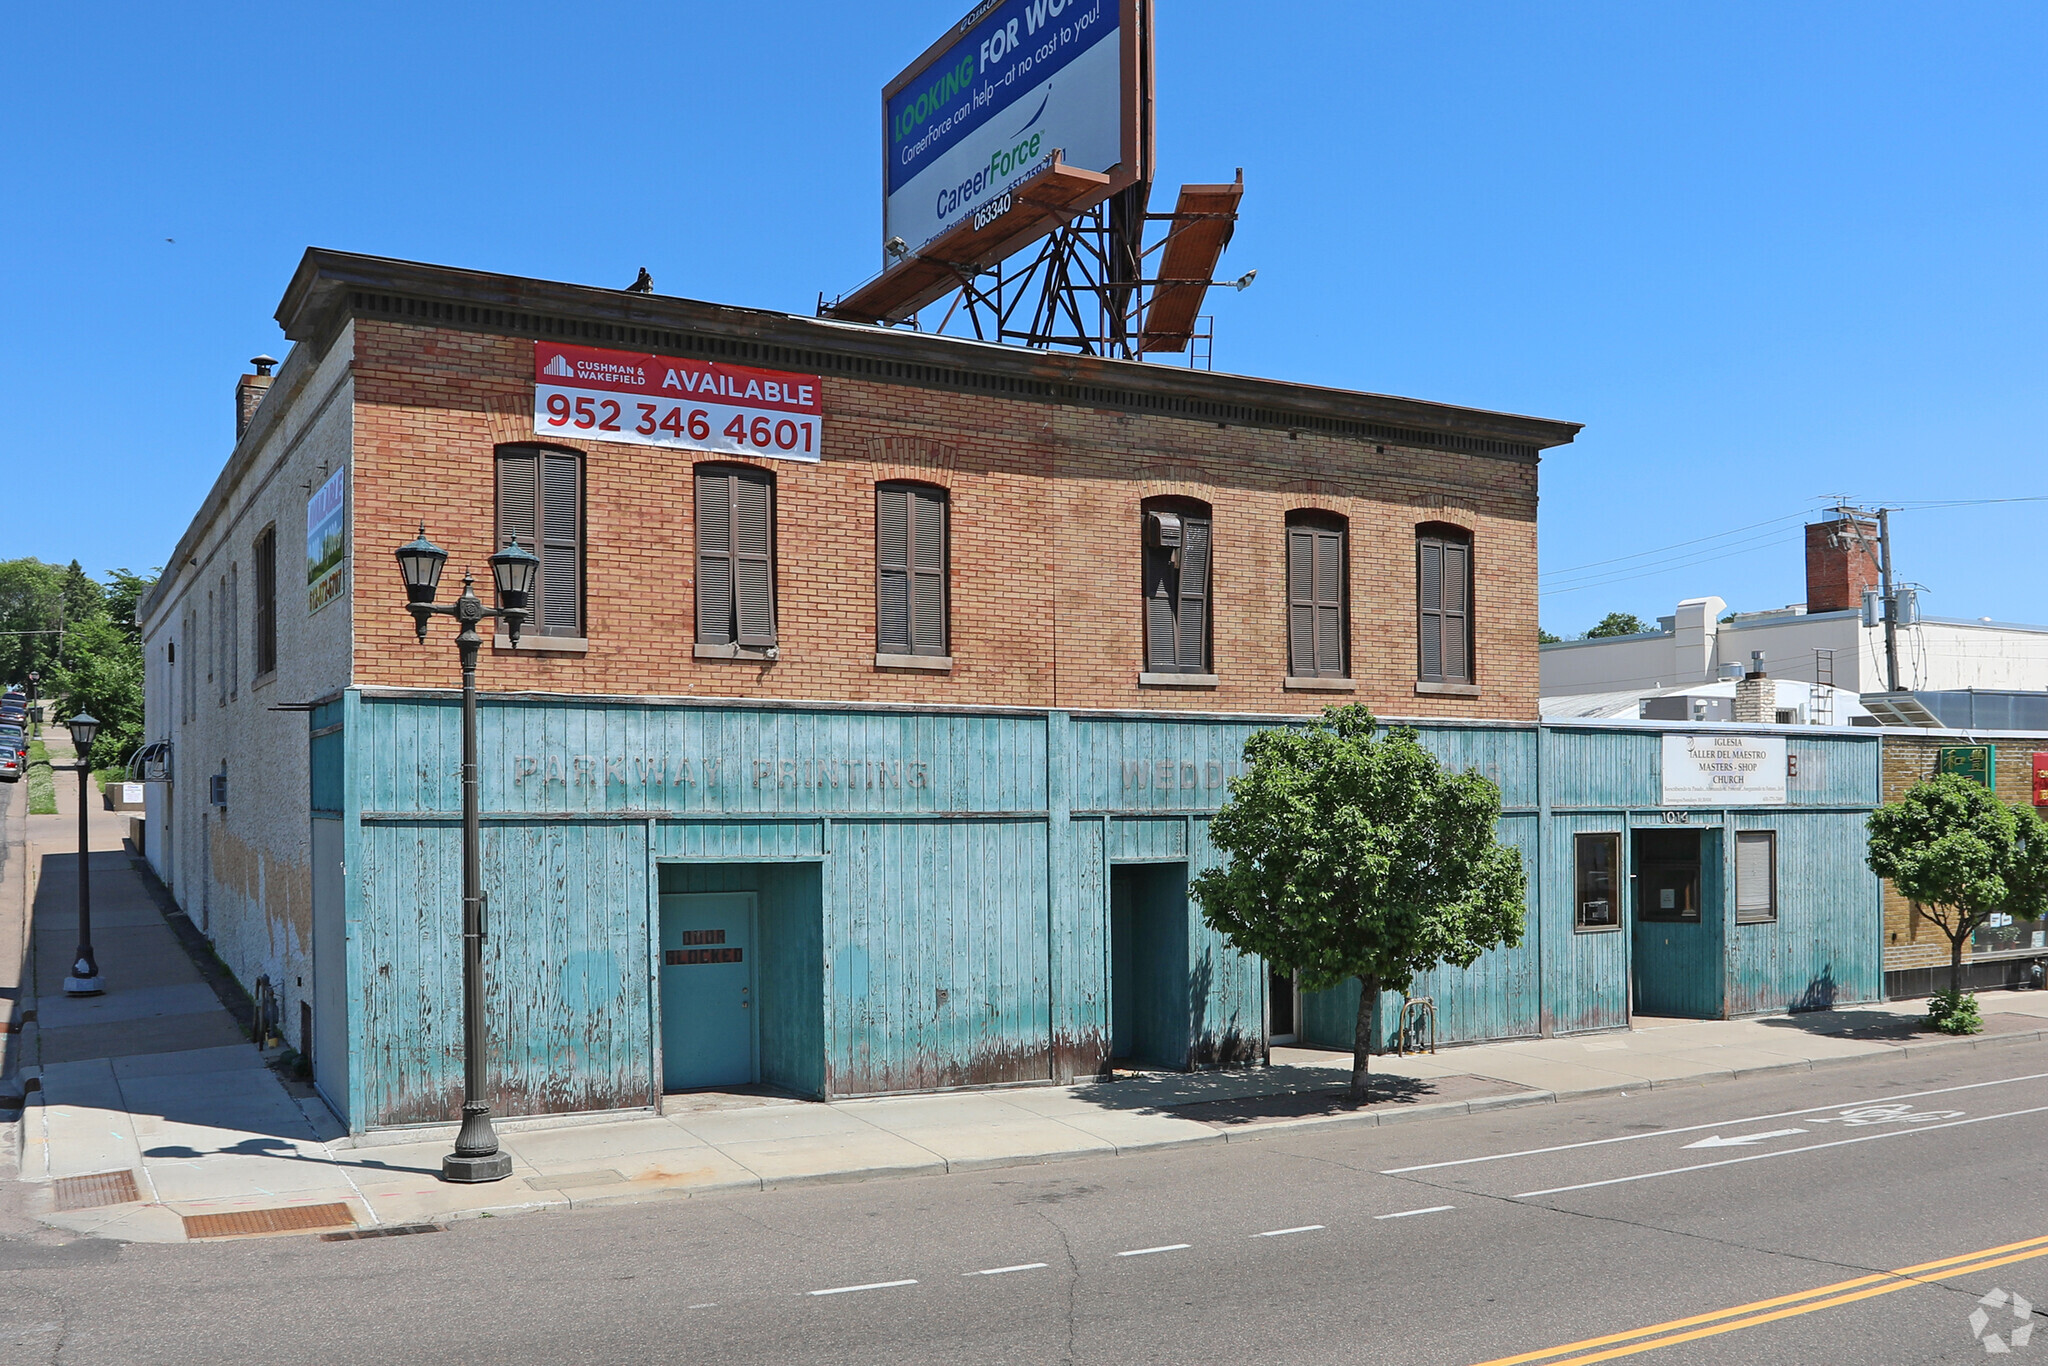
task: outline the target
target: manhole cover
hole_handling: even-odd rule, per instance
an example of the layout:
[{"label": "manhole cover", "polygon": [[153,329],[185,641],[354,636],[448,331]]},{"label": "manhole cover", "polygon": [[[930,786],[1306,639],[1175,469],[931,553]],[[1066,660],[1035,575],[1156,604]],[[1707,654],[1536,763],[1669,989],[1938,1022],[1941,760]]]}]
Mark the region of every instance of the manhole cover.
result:
[{"label": "manhole cover", "polygon": [[182,1216],[187,1239],[198,1239],[312,1230],[354,1225],[354,1218],[347,1204],[337,1203],[260,1209],[217,1214]]},{"label": "manhole cover", "polygon": [[54,1183],[54,1209],[63,1211],[139,1201],[141,1197],[132,1171],[126,1169],[57,1179]]}]

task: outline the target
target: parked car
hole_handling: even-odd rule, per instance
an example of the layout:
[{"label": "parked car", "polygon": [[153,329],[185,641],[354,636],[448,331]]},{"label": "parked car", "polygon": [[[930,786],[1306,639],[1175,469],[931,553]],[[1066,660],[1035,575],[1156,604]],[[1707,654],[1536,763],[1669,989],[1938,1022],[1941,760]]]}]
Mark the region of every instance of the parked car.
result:
[{"label": "parked car", "polygon": [[18,781],[24,770],[24,764],[20,752],[12,749],[0,750],[0,781],[12,782]]},{"label": "parked car", "polygon": [[18,771],[25,771],[28,760],[28,741],[24,729],[18,725],[0,722],[0,749],[16,755]]}]

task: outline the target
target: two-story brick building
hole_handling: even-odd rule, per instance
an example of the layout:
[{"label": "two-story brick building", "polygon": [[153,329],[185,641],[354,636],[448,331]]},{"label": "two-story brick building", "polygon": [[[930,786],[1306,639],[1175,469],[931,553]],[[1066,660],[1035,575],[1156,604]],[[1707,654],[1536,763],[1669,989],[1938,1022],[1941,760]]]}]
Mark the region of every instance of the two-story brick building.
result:
[{"label": "two-story brick building", "polygon": [[[1632,1006],[1623,918],[1586,912],[1583,830],[1622,830],[1655,804],[1657,735],[1538,728],[1535,634],[1537,458],[1576,425],[1362,393],[1034,351],[673,299],[312,250],[277,312],[293,350],[249,415],[234,452],[143,609],[152,739],[167,744],[173,781],[152,787],[151,858],[239,976],[270,981],[328,1099],[355,1129],[447,1120],[459,1088],[457,658],[445,628],[416,643],[391,552],[420,528],[451,551],[450,581],[513,535],[543,558],[535,620],[485,653],[482,763],[493,1105],[501,1115],[648,1107],[666,1090],[759,1081],[828,1096],[1090,1076],[1119,1056],[1174,1066],[1261,1056],[1272,1033],[1349,1038],[1342,993],[1308,1000],[1208,932],[1184,892],[1249,731],[1344,700],[1415,721],[1440,755],[1495,775],[1532,876],[1530,939],[1434,987],[1450,1037],[1621,1026]],[[1731,892],[1705,918],[1701,1010],[1766,1009],[1809,991],[1821,964],[1765,944],[1743,969]],[[1875,796],[1876,749],[1859,737],[1824,737],[1781,825],[1790,850],[1839,852],[1841,815]],[[1784,904],[1836,929],[1818,935],[1831,979],[1875,995],[1875,886],[1843,893],[1855,914],[1788,884]],[[1737,817],[1692,838],[1693,878],[1733,886]],[[293,547],[303,517],[309,544],[303,593]]]}]

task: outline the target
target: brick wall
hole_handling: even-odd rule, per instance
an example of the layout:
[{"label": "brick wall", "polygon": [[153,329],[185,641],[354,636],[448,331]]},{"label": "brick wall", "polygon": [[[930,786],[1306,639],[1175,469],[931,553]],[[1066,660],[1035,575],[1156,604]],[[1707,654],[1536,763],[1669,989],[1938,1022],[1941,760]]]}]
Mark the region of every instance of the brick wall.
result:
[{"label": "brick wall", "polygon": [[[1285,690],[1284,514],[1317,507],[1349,518],[1352,660],[1358,699],[1387,715],[1533,718],[1536,714],[1536,466],[1490,457],[827,377],[823,463],[762,462],[777,477],[778,661],[694,659],[692,454],[631,445],[573,443],[586,454],[587,655],[491,652],[484,678],[491,689],[997,705],[1312,712],[1347,695]],[[390,553],[424,518],[431,536],[452,551],[444,601],[468,566],[488,581],[495,443],[531,439],[531,341],[362,319],[357,322],[355,456],[357,680],[367,685],[456,686],[455,651],[415,645]],[[934,675],[874,667],[874,483],[893,477],[928,480],[951,490],[951,673]],[[1205,499],[1214,506],[1214,689],[1141,688],[1140,500],[1167,493]],[[1422,521],[1452,522],[1473,533],[1477,697],[1416,694],[1413,529]]]},{"label": "brick wall", "polygon": [[[1884,891],[1885,947],[1884,968],[1890,970],[1948,964],[1948,942],[1939,927],[1915,914],[1907,900],[1887,882]],[[1917,736],[1887,730],[1883,743],[1883,800],[1898,801],[1913,784],[1934,775],[1939,748],[1973,742],[1957,735]],[[2008,740],[1996,741],[1995,792],[2006,801],[2027,805],[2032,801],[2032,756],[2037,750],[2048,751],[2048,735],[2036,741]],[[1963,956],[1966,963],[1975,956],[1971,945],[1966,942]]]}]

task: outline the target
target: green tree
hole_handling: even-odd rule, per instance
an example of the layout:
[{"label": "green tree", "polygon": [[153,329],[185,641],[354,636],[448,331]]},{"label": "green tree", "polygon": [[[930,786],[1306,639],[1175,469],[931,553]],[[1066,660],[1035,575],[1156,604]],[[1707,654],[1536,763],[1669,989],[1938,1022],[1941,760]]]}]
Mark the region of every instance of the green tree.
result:
[{"label": "green tree", "polygon": [[102,586],[85,573],[78,561],[74,558],[63,572],[61,593],[66,623],[78,621],[106,611],[106,594]]},{"label": "green tree", "polygon": [[1904,895],[1918,913],[1935,924],[1949,941],[1951,953],[1950,997],[1960,999],[1962,950],[1969,938],[1995,915],[2006,914],[2017,920],[2039,919],[2048,907],[2048,827],[2030,810],[2009,804],[1970,778],[1948,773],[1918,782],[1898,801],[1880,806],[1869,815],[1867,865]]},{"label": "green tree", "polygon": [[57,634],[62,599],[63,569],[31,557],[0,561],[0,686],[24,682],[30,671],[45,671],[57,648]]},{"label": "green tree", "polygon": [[1382,990],[1406,991],[1416,975],[1446,963],[1468,968],[1485,950],[1521,942],[1526,881],[1518,850],[1498,843],[1494,834],[1502,805],[1498,787],[1478,773],[1451,774],[1421,745],[1414,729],[1381,730],[1369,709],[1356,705],[1331,709],[1307,727],[1258,731],[1245,742],[1246,771],[1211,824],[1211,841],[1229,860],[1200,874],[1190,885],[1207,923],[1241,951],[1289,968],[1307,990],[1326,990],[1352,977],[1361,983],[1349,1096],[1366,1101],[1372,1027]]},{"label": "green tree", "polygon": [[[62,700],[57,719],[87,710],[102,723],[91,754],[96,769],[124,764],[143,741],[144,664],[139,629],[134,620],[136,607],[156,581],[122,568],[109,573],[109,587],[87,580],[93,593],[74,592],[67,569],[63,589],[67,618],[60,653],[45,675],[44,692]],[[69,615],[73,604],[89,608],[82,617]]]},{"label": "green tree", "polygon": [[1645,633],[1650,628],[1632,613],[1613,612],[1608,614],[1597,624],[1586,632],[1586,638],[1593,639],[1615,637]]},{"label": "green tree", "polygon": [[1560,643],[1561,637],[1547,631],[1539,626],[1537,634],[1539,645],[1555,643]]}]

